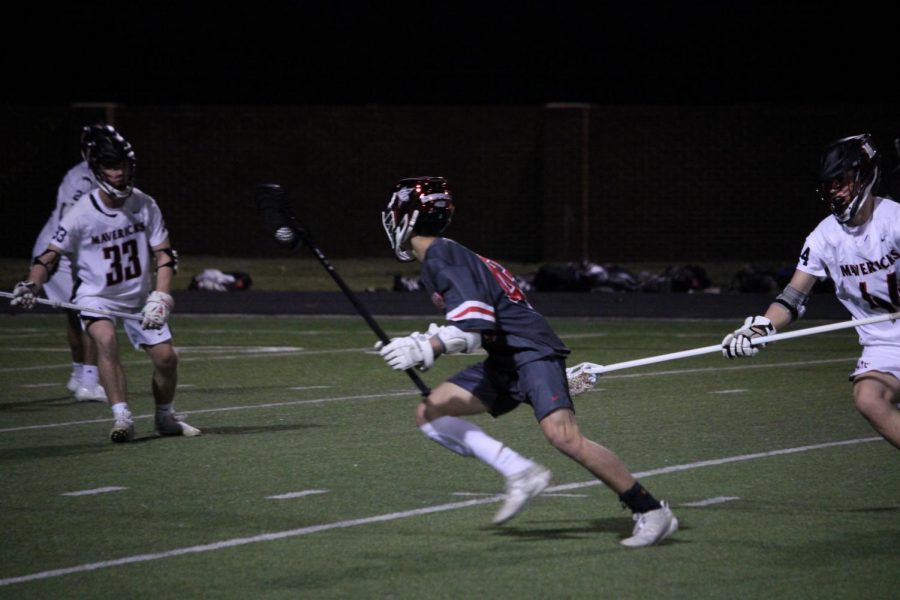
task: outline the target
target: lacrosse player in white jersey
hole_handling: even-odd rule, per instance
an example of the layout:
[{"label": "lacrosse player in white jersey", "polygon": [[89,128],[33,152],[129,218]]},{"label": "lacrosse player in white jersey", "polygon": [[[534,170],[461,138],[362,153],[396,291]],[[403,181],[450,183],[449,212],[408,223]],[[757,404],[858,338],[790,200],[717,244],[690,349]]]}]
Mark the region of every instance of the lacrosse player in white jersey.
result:
[{"label": "lacrosse player in white jersey", "polygon": [[[826,147],[821,163],[819,193],[832,214],[820,222],[806,239],[791,281],[762,316],[748,316],[742,327],[722,339],[723,355],[729,358],[756,356],[759,346],[751,346],[750,339],[775,333],[803,315],[808,296],[816,280],[830,276],[835,284],[837,297],[855,319],[862,319],[900,310],[900,290],[897,285],[900,268],[900,205],[891,199],[875,196],[874,190],[879,178],[879,155],[868,133],[836,140]],[[856,407],[878,433],[896,447],[900,448],[900,412],[895,404],[900,400],[900,321],[884,321],[857,327],[862,353],[850,377]]]},{"label": "lacrosse player in white jersey", "polygon": [[[72,357],[72,371],[66,388],[75,395],[76,400],[106,402],[105,392],[100,384],[96,358],[96,346],[82,328],[76,311],[66,310],[67,338]],[[96,180],[87,163],[85,154],[87,141],[102,126],[96,125],[84,127],[81,138],[81,153],[84,160],[71,168],[65,175],[58,188],[56,206],[37,237],[32,252],[32,257],[38,257],[46,251],[63,215],[91,190],[97,187]],[[61,256],[55,273],[43,286],[44,293],[49,300],[60,302],[70,302],[72,298],[73,284],[71,262],[67,256]]]},{"label": "lacrosse player in white jersey", "polygon": [[[133,186],[136,163],[133,147],[111,126],[103,125],[88,142],[86,150],[87,162],[99,186],[64,214],[46,251],[36,258],[27,280],[15,285],[13,303],[28,308],[33,307],[36,295],[55,269],[62,255],[70,255],[77,284],[74,291],[74,303],[87,308],[80,313],[83,328],[97,345],[100,377],[114,415],[114,425],[109,437],[114,442],[128,442],[134,438],[134,426],[127,401],[125,376],[119,357],[115,318],[99,313],[92,313],[90,309],[136,312],[142,306],[142,321],[124,320],[124,328],[133,345],[146,351],[153,365],[152,390],[156,405],[155,424],[158,435],[199,436],[200,431],[184,422],[175,413],[173,403],[177,381],[177,358],[167,320],[174,303],[170,292],[178,258],[171,248],[166,227],[156,201]],[[156,265],[155,289],[151,290],[151,253]]]}]

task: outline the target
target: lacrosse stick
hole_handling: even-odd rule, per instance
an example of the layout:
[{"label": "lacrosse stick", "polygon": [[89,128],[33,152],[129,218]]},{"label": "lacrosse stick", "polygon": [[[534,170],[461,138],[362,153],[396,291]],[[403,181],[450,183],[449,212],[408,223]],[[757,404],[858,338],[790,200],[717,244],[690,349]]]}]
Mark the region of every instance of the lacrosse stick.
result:
[{"label": "lacrosse stick", "polygon": [[[366,322],[382,343],[389,344],[390,339],[338,273],[312,238],[307,229],[294,217],[286,200],[283,188],[278,184],[260,184],[256,186],[255,198],[258,209],[261,213],[266,227],[279,243],[286,245],[293,251],[297,251],[304,244],[309,247],[319,261],[360,315]],[[412,368],[405,371],[424,397],[428,396],[431,390]]]},{"label": "lacrosse stick", "polygon": [[[580,363],[566,370],[571,393],[575,395],[583,393],[593,387],[597,375],[604,374],[609,372],[711,353],[720,352],[722,348],[721,344],[717,344],[698,348],[607,365],[603,365],[587,362]],[[753,346],[766,344],[783,340],[861,326],[900,318],[900,311],[863,319],[847,321],[766,336],[756,337],[749,341]]]},{"label": "lacrosse stick", "polygon": [[[132,320],[141,321],[143,317],[139,314],[135,314],[97,308],[82,306],[66,302],[50,300],[42,298],[35,298],[37,303],[47,305],[55,308],[68,309],[81,312],[100,314]],[[7,292],[0,292],[0,297],[9,298],[11,299],[15,297],[14,294]]]}]

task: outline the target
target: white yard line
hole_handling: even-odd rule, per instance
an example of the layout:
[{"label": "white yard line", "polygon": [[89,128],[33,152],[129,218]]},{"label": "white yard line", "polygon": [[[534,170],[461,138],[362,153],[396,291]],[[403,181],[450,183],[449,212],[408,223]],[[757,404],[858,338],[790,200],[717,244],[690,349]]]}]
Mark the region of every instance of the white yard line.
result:
[{"label": "white yard line", "polygon": [[126,487],[112,486],[104,487],[78,491],[62,493],[61,496],[76,496],[93,495],[123,490],[127,489]]},{"label": "white yard line", "polygon": [[[502,493],[488,497],[354,519],[321,524],[277,532],[272,532],[152,553],[141,554],[103,561],[82,564],[70,567],[41,571],[25,575],[0,579],[0,587],[32,581],[44,580],[66,575],[193,554],[197,554],[252,544],[297,537],[328,531],[398,520],[499,502],[503,499]],[[633,474],[637,478],[641,478],[708,467],[836,447],[883,441],[881,437],[869,437],[788,448],[750,454],[732,456],[658,468]],[[547,488],[548,493],[602,485],[598,480],[560,485]]]},{"label": "white yard line", "polygon": [[681,503],[680,506],[689,507],[703,507],[732,501],[741,499],[739,497],[727,496],[718,496],[713,498],[692,502]]},{"label": "white yard line", "polygon": [[315,489],[312,490],[308,490],[297,492],[286,493],[277,495],[267,496],[266,499],[273,499],[277,500],[298,498],[313,495],[324,494],[329,492],[329,490]]}]

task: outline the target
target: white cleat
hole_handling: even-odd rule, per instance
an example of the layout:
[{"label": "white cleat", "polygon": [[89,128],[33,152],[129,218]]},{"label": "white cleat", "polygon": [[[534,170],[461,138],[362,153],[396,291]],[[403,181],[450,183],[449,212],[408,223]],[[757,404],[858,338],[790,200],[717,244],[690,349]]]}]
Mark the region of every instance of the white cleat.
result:
[{"label": "white cleat", "polygon": [[551,481],[552,475],[550,471],[541,465],[536,464],[520,473],[506,479],[505,501],[493,519],[493,524],[499,525],[511,519],[524,509],[530,501],[544,491]]},{"label": "white cleat", "polygon": [[102,402],[104,403],[108,401],[105,391],[102,385],[98,383],[98,384],[91,386],[80,384],[74,393],[76,400],[80,402]]},{"label": "white cleat", "polygon": [[163,417],[157,417],[155,421],[157,434],[160,436],[178,436],[193,437],[201,435],[202,431],[194,427],[181,420],[181,417],[172,412]]},{"label": "white cleat", "polygon": [[110,433],[110,439],[115,443],[126,443],[132,441],[134,438],[134,428],[133,421],[129,418],[117,418],[114,423],[114,426]]},{"label": "white cleat", "polygon": [[633,516],[635,523],[632,536],[620,541],[622,545],[630,547],[642,547],[656,544],[670,537],[678,530],[679,523],[666,502],[661,502],[661,508],[643,513],[638,513]]},{"label": "white cleat", "polygon": [[66,385],[67,390],[74,394],[81,384],[80,379],[74,374],[72,374]]}]

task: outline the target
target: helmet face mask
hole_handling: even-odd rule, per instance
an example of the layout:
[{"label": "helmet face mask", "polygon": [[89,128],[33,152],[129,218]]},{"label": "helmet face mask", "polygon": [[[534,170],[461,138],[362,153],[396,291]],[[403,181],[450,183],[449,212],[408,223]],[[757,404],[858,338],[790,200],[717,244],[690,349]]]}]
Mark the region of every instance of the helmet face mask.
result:
[{"label": "helmet face mask", "polygon": [[441,177],[416,177],[402,180],[396,185],[386,210],[382,212],[382,223],[396,257],[400,262],[409,262],[415,260],[408,241],[415,235],[437,236],[441,234],[450,223],[455,207],[446,179]]},{"label": "helmet face mask", "polygon": [[870,134],[863,134],[840,139],[828,145],[822,158],[819,176],[819,195],[837,221],[842,224],[847,224],[852,220],[868,200],[879,178],[878,151],[872,143]]},{"label": "helmet face mask", "polygon": [[[136,167],[136,159],[134,151],[130,143],[117,131],[111,125],[93,125],[84,128],[82,135],[82,154],[97,181],[99,187],[111,197],[118,200],[124,200],[130,197],[133,190]],[[120,180],[117,176],[113,182],[106,172],[112,170],[122,170],[122,176]]]}]

